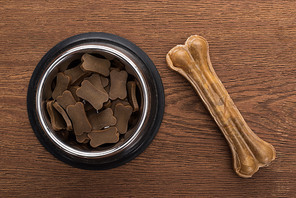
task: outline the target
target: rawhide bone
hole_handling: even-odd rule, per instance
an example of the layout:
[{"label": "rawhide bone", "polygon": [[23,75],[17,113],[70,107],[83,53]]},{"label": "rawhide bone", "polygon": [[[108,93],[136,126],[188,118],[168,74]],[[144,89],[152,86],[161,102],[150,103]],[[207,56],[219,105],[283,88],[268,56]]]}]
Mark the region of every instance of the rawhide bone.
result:
[{"label": "rawhide bone", "polygon": [[240,176],[246,178],[251,177],[261,167],[269,165],[275,158],[276,154],[273,146],[259,138],[249,127],[233,102],[225,88],[216,74],[212,66],[209,55],[209,49],[207,41],[199,36],[195,35],[189,37],[184,45],[178,45],[169,51],[166,57],[167,65],[173,70],[178,72],[188,80],[200,96],[202,100],[224,135],[231,149],[233,157],[233,163],[235,172]]}]

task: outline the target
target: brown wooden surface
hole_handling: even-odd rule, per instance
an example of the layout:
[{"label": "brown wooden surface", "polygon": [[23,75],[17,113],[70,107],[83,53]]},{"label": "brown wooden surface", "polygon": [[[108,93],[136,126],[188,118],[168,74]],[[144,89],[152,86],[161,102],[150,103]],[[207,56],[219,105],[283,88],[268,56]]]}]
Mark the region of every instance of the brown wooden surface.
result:
[{"label": "brown wooden surface", "polygon": [[[118,1],[16,1],[0,0],[0,159],[0,197],[19,196],[34,197],[105,197],[114,196],[125,197],[129,196],[140,197],[178,196],[253,197],[294,197],[296,192],[296,60],[296,1],[258,1],[251,3],[247,1]],[[125,165],[111,170],[101,171],[91,171],[74,168],[57,160],[43,148],[35,136],[29,123],[26,111],[26,93],[29,80],[34,68],[45,53],[58,42],[73,35],[91,31],[101,31],[116,34],[129,39],[143,49],[154,62],[162,78],[165,90],[166,102],[164,118],[160,130],[151,145],[138,157]],[[269,167],[263,168],[250,179],[239,178],[232,169],[231,154],[223,136],[198,97],[185,79],[176,73],[168,69],[165,60],[166,53],[177,44],[183,44],[187,37],[193,34],[198,34],[206,38],[210,45],[210,55],[214,68],[249,125],[261,138],[273,144],[277,151],[277,158]]]}]

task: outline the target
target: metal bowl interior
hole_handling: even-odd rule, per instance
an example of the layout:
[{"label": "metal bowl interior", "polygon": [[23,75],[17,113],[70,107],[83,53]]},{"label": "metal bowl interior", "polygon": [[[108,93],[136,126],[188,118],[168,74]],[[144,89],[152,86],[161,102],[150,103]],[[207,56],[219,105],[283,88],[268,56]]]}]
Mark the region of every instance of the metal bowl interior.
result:
[{"label": "metal bowl interior", "polygon": [[[143,62],[139,61],[131,52],[125,49],[109,43],[95,43],[91,44],[82,44],[69,49],[60,54],[49,64],[47,66],[39,80],[36,92],[36,111],[39,122],[49,140],[60,149],[69,154],[79,158],[97,159],[101,159],[115,155],[131,147],[138,142],[142,135],[142,130],[147,124],[147,118],[149,115],[151,95],[149,84],[143,68]],[[94,149],[87,145],[78,143],[61,135],[61,133],[53,130],[51,126],[49,117],[46,111],[46,102],[50,97],[52,91],[51,88],[52,83],[58,72],[66,70],[69,64],[74,61],[79,60],[84,53],[89,53],[94,55],[103,56],[109,59],[118,59],[121,63],[125,65],[125,68],[129,75],[137,81],[138,93],[138,97],[140,109],[137,115],[137,122],[130,126],[128,131],[118,143],[114,144],[110,144]]]}]

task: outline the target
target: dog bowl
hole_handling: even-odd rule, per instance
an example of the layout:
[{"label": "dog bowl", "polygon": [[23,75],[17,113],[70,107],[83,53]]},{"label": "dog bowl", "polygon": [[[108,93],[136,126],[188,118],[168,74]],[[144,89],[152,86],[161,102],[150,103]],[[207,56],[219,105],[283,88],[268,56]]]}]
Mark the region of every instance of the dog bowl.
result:
[{"label": "dog bowl", "polygon": [[[160,126],[164,111],[164,93],[161,79],[154,64],[146,54],[138,46],[123,38],[112,34],[104,33],[97,33],[93,32],[77,35],[69,38],[59,43],[49,51],[45,55],[38,64],[33,73],[28,87],[27,102],[28,114],[31,125],[36,136],[44,147],[57,158],[73,166],[86,169],[109,169],[123,164],[131,160],[141,153],[150,143],[155,136]],[[88,53],[112,59],[116,59],[124,65],[127,72],[137,81],[140,109],[137,115],[137,122],[133,124],[125,135],[118,143],[105,146],[94,149],[90,147],[76,142],[70,139],[65,137],[52,129],[48,115],[46,111],[46,100],[50,97],[51,89],[51,85],[57,73],[66,69],[70,63],[80,58],[84,53]]]}]

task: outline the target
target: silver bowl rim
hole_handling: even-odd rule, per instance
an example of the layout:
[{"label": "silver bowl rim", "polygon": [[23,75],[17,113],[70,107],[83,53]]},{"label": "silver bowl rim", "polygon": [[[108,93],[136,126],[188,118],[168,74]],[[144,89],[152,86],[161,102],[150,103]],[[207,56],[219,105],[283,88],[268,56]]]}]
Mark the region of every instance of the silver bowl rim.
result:
[{"label": "silver bowl rim", "polygon": [[[120,50],[110,46],[102,44],[82,44],[64,52],[57,57],[48,67],[43,74],[38,84],[36,95],[36,109],[38,118],[43,129],[45,133],[53,143],[61,149],[70,154],[78,157],[89,158],[102,158],[117,154],[125,149],[137,139],[145,122],[147,115],[149,101],[148,92],[148,87],[145,78],[139,69],[136,62],[121,51]],[[130,138],[121,145],[119,146],[102,151],[93,151],[89,152],[76,149],[66,144],[62,141],[57,138],[55,134],[51,129],[44,117],[46,115],[42,109],[43,102],[42,95],[43,93],[44,83],[49,74],[54,70],[54,68],[59,66],[60,64],[66,57],[76,53],[80,53],[85,50],[102,51],[108,53],[127,62],[130,67],[134,70],[138,77],[138,80],[142,87],[143,108],[140,120],[138,126],[136,130]]]},{"label": "silver bowl rim", "polygon": [[[90,170],[103,170],[117,167],[130,161],[143,152],[151,143],[158,131],[162,122],[165,108],[165,96],[162,81],[159,73],[154,63],[144,51],[132,42],[120,36],[103,32],[88,32],[75,35],[65,39],[53,46],[40,60],[31,76],[27,91],[27,112],[30,123],[34,133],[41,145],[56,158],[74,167]],[[143,128],[143,132],[138,137],[138,141],[134,141],[130,146],[118,153],[118,154],[103,158],[84,158],[71,155],[61,149],[51,142],[45,134],[43,129],[37,117],[36,106],[36,97],[37,85],[40,79],[40,77],[46,69],[46,66],[50,64],[58,55],[71,48],[81,44],[94,43],[103,43],[101,42],[111,44],[124,49],[135,57],[135,59],[141,63],[139,66],[146,79],[150,89],[149,97],[151,97],[149,115],[147,115],[147,124]]]}]

